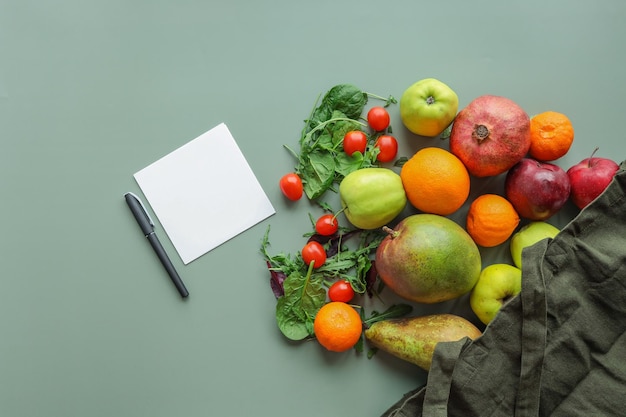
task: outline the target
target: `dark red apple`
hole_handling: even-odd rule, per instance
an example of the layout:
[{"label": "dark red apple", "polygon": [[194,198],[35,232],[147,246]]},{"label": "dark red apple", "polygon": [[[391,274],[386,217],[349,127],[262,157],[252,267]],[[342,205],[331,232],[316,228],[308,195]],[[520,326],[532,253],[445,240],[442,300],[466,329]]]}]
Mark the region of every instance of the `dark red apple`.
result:
[{"label": "dark red apple", "polygon": [[545,220],[559,211],[565,204],[569,198],[571,185],[566,171],[557,165],[528,158],[524,158],[508,171],[505,181],[505,194],[520,216],[532,220]]},{"label": "dark red apple", "polygon": [[581,162],[569,168],[567,172],[571,185],[571,200],[579,209],[583,208],[600,195],[604,191],[611,181],[620,166],[615,161],[605,158],[593,157],[598,148],[596,148],[590,157],[582,160]]}]

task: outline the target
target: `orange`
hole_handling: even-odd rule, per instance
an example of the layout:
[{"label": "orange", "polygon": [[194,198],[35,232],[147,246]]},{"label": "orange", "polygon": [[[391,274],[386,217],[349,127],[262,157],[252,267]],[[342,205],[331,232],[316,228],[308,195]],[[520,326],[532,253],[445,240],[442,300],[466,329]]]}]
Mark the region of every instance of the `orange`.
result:
[{"label": "orange", "polygon": [[358,342],[361,336],[363,326],[360,316],[353,307],[343,302],[329,302],[322,307],[318,312],[314,320],[314,333],[319,343],[329,351],[342,352],[350,349]]},{"label": "orange", "polygon": [[470,176],[465,166],[460,159],[445,149],[434,147],[427,147],[416,152],[402,167],[400,174],[407,198],[414,207],[423,212],[432,214],[445,215],[451,214],[460,208],[468,198],[470,190]]},{"label": "orange", "polygon": [[569,151],[574,139],[574,130],[571,122],[567,116],[561,113],[552,111],[547,111],[531,117],[530,126],[531,145],[529,151],[530,156],[541,161],[553,161],[563,156]]},{"label": "orange", "polygon": [[499,195],[493,194],[483,194],[475,199],[470,206],[467,216],[466,223],[466,229],[469,234],[478,245],[485,247],[493,247],[503,243],[511,236],[520,222],[520,218],[513,206],[507,199]]}]

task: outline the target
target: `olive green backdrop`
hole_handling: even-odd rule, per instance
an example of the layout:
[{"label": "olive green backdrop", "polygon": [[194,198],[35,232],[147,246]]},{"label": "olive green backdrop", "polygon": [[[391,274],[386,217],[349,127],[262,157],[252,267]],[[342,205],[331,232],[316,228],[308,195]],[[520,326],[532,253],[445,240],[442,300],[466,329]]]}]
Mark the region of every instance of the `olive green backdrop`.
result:
[{"label": "olive green backdrop", "polygon": [[[598,155],[624,159],[623,120],[626,3],[622,0],[576,1],[400,1],[159,1],[1,0],[0,5],[0,259],[0,415],[4,417],[265,416],[378,416],[406,391],[426,381],[424,371],[379,353],[371,360],[353,353],[327,354],[315,343],[291,344],[280,336],[273,317],[275,303],[258,247],[268,223],[272,226],[272,252],[298,250],[315,206],[286,203],[277,187],[278,178],[295,166],[282,144],[294,145],[317,96],[337,83],[350,82],[369,92],[400,97],[405,88],[421,78],[434,77],[446,82],[459,94],[461,107],[480,94],[501,94],[518,102],[531,114],[551,109],[568,114],[577,130],[574,148],[558,163],[567,168],[600,147]],[[143,237],[123,200],[123,192],[140,192],[131,174],[220,123],[225,121],[278,212],[274,216],[184,267],[159,224],[156,229],[192,295],[183,302]],[[440,141],[413,137],[401,126],[397,106],[392,108],[392,123],[404,155]],[[467,310],[466,299],[438,306],[416,307],[416,313]],[[506,246],[483,252],[485,263],[509,260]],[[472,183],[473,194],[500,189],[499,178]],[[550,221],[561,226],[574,214],[570,207]]]}]

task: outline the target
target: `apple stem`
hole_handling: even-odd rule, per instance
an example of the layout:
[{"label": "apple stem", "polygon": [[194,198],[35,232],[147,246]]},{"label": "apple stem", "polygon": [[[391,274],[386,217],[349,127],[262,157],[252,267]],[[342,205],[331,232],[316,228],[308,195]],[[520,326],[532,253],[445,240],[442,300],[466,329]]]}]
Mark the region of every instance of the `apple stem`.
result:
[{"label": "apple stem", "polygon": [[599,149],[599,147],[596,147],[593,151],[588,160],[588,167],[590,168],[592,165],[592,160],[595,154]]}]

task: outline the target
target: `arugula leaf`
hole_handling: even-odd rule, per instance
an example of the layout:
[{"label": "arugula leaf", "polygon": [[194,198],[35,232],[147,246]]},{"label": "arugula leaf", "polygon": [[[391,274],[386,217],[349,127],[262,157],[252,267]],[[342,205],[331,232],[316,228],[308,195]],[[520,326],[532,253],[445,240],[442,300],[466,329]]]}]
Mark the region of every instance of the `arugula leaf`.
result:
[{"label": "arugula leaf", "polygon": [[394,304],[382,313],[376,312],[378,311],[373,311],[368,319],[364,319],[363,321],[366,326],[372,325],[373,323],[389,319],[397,318],[405,316],[411,313],[413,309],[412,305],[404,304]]}]

